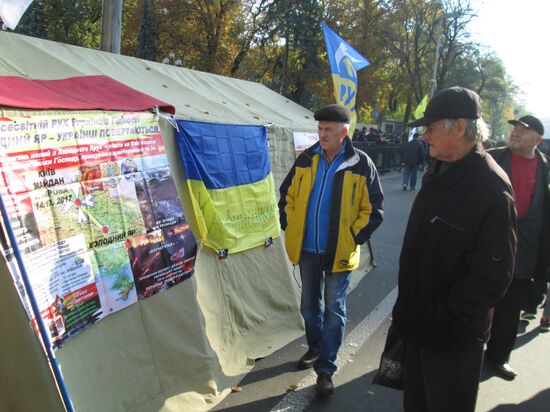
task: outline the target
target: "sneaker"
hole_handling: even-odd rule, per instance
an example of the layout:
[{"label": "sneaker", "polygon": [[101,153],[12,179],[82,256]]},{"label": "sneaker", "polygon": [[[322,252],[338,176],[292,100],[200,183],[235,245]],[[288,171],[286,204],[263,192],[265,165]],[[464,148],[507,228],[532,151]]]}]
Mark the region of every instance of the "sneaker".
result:
[{"label": "sneaker", "polygon": [[546,317],[542,317],[540,321],[539,331],[542,332],[546,332],[550,331],[550,318]]},{"label": "sneaker", "polygon": [[521,315],[521,319],[526,320],[532,320],[536,319],[536,314],[531,312],[528,312],[524,311]]},{"label": "sneaker", "polygon": [[407,186],[403,186],[403,191],[406,191],[407,190]]}]

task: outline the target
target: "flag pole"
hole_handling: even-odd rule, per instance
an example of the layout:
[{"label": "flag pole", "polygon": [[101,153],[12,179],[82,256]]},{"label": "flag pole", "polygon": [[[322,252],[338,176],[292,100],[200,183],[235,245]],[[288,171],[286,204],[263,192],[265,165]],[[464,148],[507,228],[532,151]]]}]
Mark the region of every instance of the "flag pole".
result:
[{"label": "flag pole", "polygon": [[19,247],[17,243],[2,195],[0,193],[0,210],[6,231],[21,277],[29,302],[39,330],[39,334],[48,359],[64,405],[67,412],[75,412],[56,358],[51,346],[48,332],[44,323],[25,267]]}]

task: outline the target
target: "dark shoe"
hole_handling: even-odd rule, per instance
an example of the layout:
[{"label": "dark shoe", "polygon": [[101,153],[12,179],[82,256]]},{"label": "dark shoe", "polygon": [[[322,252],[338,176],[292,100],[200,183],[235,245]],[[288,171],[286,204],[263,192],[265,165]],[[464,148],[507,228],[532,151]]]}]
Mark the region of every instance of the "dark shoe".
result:
[{"label": "dark shoe", "polygon": [[297,368],[301,370],[311,368],[315,362],[319,357],[319,353],[311,350],[308,350],[308,352],[302,356],[299,360]]},{"label": "dark shoe", "polygon": [[517,374],[514,370],[508,363],[498,364],[493,362],[486,358],[485,357],[485,361],[488,366],[501,377],[507,380],[514,380],[517,375]]},{"label": "dark shoe", "polygon": [[403,191],[406,191],[407,190],[407,186],[403,186]]},{"label": "dark shoe", "polygon": [[529,321],[529,320],[533,320],[536,319],[536,313],[528,312],[524,311],[521,315],[521,319]]},{"label": "dark shoe", "polygon": [[317,396],[321,396],[332,395],[334,392],[334,386],[331,375],[324,373],[320,373],[318,376],[316,386],[316,392]]},{"label": "dark shoe", "polygon": [[539,331],[542,332],[546,332],[550,331],[550,318],[548,318],[542,317],[540,321]]}]

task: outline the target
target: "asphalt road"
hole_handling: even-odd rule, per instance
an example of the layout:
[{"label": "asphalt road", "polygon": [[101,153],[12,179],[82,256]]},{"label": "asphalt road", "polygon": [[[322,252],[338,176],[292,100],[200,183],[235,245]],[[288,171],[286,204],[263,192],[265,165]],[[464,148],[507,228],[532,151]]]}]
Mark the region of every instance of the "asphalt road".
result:
[{"label": "asphalt road", "polygon": [[[212,410],[221,412],[298,411],[402,411],[402,392],[371,384],[376,371],[390,321],[390,313],[395,297],[397,281],[398,260],[407,219],[416,192],[403,191],[401,187],[400,174],[395,172],[382,177],[382,183],[385,194],[385,222],[374,235],[372,241],[377,267],[367,274],[348,298],[348,321],[346,329],[346,339],[340,351],[338,362],[340,367],[334,378],[336,389],[334,395],[322,401],[314,397],[315,374],[310,371],[297,371],[296,361],[307,349],[304,336],[268,357],[257,361],[255,368],[240,382],[241,391],[229,395]],[[550,333],[542,334],[537,331],[540,312],[537,320],[521,324],[517,344],[510,362],[520,375],[513,381],[505,381],[485,369],[482,374],[476,411],[505,411],[540,412],[550,411]]]}]

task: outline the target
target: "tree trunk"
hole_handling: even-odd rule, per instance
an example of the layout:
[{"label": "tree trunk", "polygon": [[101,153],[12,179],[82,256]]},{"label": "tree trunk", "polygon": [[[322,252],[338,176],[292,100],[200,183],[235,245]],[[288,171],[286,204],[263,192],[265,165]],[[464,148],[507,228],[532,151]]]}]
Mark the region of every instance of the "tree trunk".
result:
[{"label": "tree trunk", "polygon": [[288,67],[288,60],[289,48],[288,33],[285,38],[285,44],[283,58],[283,65],[281,77],[281,82],[280,87],[279,94],[284,95],[285,95],[287,85]]}]

